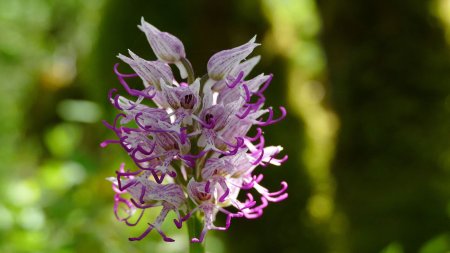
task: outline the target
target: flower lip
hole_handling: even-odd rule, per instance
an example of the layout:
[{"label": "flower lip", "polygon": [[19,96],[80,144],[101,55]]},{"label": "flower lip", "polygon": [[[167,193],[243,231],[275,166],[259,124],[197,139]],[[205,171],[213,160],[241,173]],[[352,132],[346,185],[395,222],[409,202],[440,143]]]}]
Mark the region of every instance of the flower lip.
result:
[{"label": "flower lip", "polygon": [[211,189],[208,184],[208,182],[197,182],[192,178],[189,182],[187,188],[189,197],[198,203],[202,203],[203,202],[212,200],[212,195],[210,191]]},{"label": "flower lip", "polygon": [[194,106],[196,102],[196,100],[193,94],[186,94],[182,100],[181,101],[181,106],[186,109],[193,109]]},{"label": "flower lip", "polygon": [[210,113],[209,113],[205,115],[205,122],[209,125],[213,124],[214,120],[213,121],[214,116]]},{"label": "flower lip", "polygon": [[209,129],[213,129],[217,131],[221,129],[225,126],[225,119],[227,116],[225,109],[222,105],[214,105],[204,110],[203,111],[200,116],[203,122],[200,122],[204,128]]},{"label": "flower lip", "polygon": [[198,79],[191,85],[181,85],[177,87],[173,87],[165,85],[162,86],[162,95],[164,98],[166,103],[175,111],[181,108],[190,111],[189,114],[196,110],[199,106],[199,87],[200,83]]},{"label": "flower lip", "polygon": [[188,110],[194,109],[195,106],[197,102],[197,99],[193,91],[188,87],[177,87],[177,89],[175,92],[179,101],[180,106],[185,109]]}]

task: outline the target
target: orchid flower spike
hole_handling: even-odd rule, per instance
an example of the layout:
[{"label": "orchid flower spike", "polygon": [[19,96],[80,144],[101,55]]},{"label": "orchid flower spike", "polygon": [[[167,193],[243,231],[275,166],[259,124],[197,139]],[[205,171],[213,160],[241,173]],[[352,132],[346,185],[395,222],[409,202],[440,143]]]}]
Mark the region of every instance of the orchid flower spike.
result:
[{"label": "orchid flower spike", "polygon": [[[161,31],[143,19],[139,27],[145,34],[158,60],[145,60],[130,50],[127,56],[119,53],[118,58],[130,66],[134,73],[120,73],[118,64],[113,68],[127,95],[117,95],[117,89],[112,89],[108,94],[109,101],[119,112],[112,123],[102,122],[118,137],[103,141],[101,147],[116,144],[120,145],[131,158],[134,169],[126,169],[123,163],[113,177],[108,178],[114,191],[114,214],[118,220],[130,226],[134,226],[146,219],[143,213],[154,207],[159,207],[159,214],[155,219],[143,221],[148,225],[134,237],[129,237],[130,242],[141,240],[154,230],[167,242],[175,241],[163,231],[163,224],[168,222],[167,215],[172,212],[176,215],[173,225],[180,229],[189,219],[200,219],[203,225],[195,230],[189,229],[192,244],[204,242],[208,230],[228,230],[233,219],[239,218],[254,219],[260,217],[268,204],[284,201],[288,197],[286,181],[280,182],[280,188],[273,191],[263,186],[263,167],[271,165],[279,166],[287,160],[287,156],[281,156],[282,146],[266,146],[263,127],[277,123],[286,117],[286,111],[283,106],[278,110],[264,106],[266,99],[264,93],[272,79],[272,75],[259,74],[251,78],[247,78],[260,59],[260,55],[247,59],[257,45],[255,37],[243,45],[214,54],[207,63],[207,78],[196,77],[188,60],[182,42],[173,35]],[[143,84],[141,88],[131,88],[127,81],[133,78],[140,78]],[[183,80],[176,80],[169,64],[176,64]],[[219,214],[225,216],[225,224],[219,226],[216,221]]]}]

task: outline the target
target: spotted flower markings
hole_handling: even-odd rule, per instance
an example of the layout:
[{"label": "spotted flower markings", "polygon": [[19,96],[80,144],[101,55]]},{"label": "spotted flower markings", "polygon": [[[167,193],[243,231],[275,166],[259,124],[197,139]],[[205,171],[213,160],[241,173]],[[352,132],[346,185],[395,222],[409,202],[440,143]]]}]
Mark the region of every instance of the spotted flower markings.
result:
[{"label": "spotted flower markings", "polygon": [[[246,78],[259,60],[259,56],[246,59],[258,45],[255,37],[243,45],[214,54],[207,63],[207,74],[200,78],[196,78],[181,41],[173,35],[161,31],[143,19],[139,27],[145,34],[158,60],[146,60],[129,51],[129,56],[119,54],[118,58],[131,67],[136,72],[127,74],[119,72],[119,63],[114,66],[114,71],[129,98],[116,94],[116,88],[109,91],[109,102],[120,111],[112,123],[103,123],[116,134],[117,138],[102,142],[101,147],[117,143],[128,153],[137,168],[133,170],[127,169],[123,163],[110,180],[114,191],[114,214],[118,220],[134,227],[141,221],[145,212],[154,207],[163,207],[156,219],[148,223],[148,227],[137,236],[128,239],[132,241],[141,240],[155,229],[167,243],[174,241],[163,232],[161,227],[169,212],[174,212],[178,218],[173,221],[176,228],[181,228],[186,221],[201,212],[203,219],[203,230],[190,241],[194,243],[202,242],[208,230],[227,230],[233,218],[243,218],[252,219],[260,217],[270,202],[278,202],[287,198],[287,183],[283,181],[279,190],[271,192],[262,185],[263,175],[256,169],[270,164],[278,166],[287,160],[287,155],[281,157],[282,146],[266,146],[262,128],[280,121],[286,116],[285,107],[279,107],[279,117],[273,108],[264,108],[265,98],[264,93],[271,81],[273,76],[261,74],[252,78]],[[144,85],[142,89],[131,88],[127,80],[139,77]],[[215,225],[216,215],[225,215],[225,226]],[[179,71],[182,80],[178,83],[173,74],[171,64]],[[253,137],[247,133],[255,126]],[[152,101],[153,107],[147,105],[147,101]]]}]

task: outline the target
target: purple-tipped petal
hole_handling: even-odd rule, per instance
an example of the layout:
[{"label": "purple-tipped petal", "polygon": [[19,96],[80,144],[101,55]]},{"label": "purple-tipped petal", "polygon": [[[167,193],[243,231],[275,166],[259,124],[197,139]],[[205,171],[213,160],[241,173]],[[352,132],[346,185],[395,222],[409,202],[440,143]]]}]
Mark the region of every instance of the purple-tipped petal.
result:
[{"label": "purple-tipped petal", "polygon": [[148,227],[140,236],[136,237],[129,238],[129,241],[139,241],[146,237],[151,231],[153,228],[153,227],[150,223]]},{"label": "purple-tipped petal", "polygon": [[237,83],[238,85],[240,81],[241,82],[244,76],[244,72],[241,71],[237,76],[234,81],[230,84],[227,83],[226,85],[231,89],[237,86]]},{"label": "purple-tipped petal", "polygon": [[158,61],[148,61],[141,58],[135,54],[130,50],[129,51],[131,58],[125,56],[121,54],[118,55],[118,58],[130,65],[130,66],[139,76],[144,82],[144,84],[152,85],[160,88],[160,81],[161,79],[167,84],[171,85],[174,79],[173,74],[169,66],[165,63]]},{"label": "purple-tipped petal", "polygon": [[174,219],[174,221],[173,219],[174,223],[179,230],[180,228],[181,230],[182,226],[183,221],[181,220]]},{"label": "purple-tipped petal", "polygon": [[204,228],[201,233],[199,238],[192,238],[191,243],[202,243],[205,237],[207,230],[208,229]]},{"label": "purple-tipped petal", "polygon": [[255,56],[247,60],[240,63],[236,69],[236,71],[241,71],[244,73],[244,77],[248,76],[249,74],[255,66],[259,63],[261,56],[257,55],[259,56]]},{"label": "purple-tipped petal", "polygon": [[146,87],[145,89],[141,91],[134,89],[130,88],[128,84],[125,80],[125,76],[118,71],[118,65],[120,64],[116,63],[114,67],[114,71],[116,74],[120,82],[124,88],[128,93],[129,94],[133,96],[141,96],[147,98],[152,99],[155,97],[156,93],[149,93],[155,88],[152,86]]}]

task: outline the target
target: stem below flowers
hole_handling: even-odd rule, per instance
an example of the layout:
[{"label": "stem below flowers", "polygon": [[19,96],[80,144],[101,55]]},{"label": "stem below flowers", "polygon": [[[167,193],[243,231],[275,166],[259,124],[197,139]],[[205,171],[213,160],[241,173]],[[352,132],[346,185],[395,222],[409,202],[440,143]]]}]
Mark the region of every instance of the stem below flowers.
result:
[{"label": "stem below flowers", "polygon": [[[202,233],[203,225],[201,219],[197,214],[193,214],[187,221],[187,226],[188,230],[189,240],[193,239],[192,238],[200,236],[201,231]],[[204,241],[200,243],[194,243],[190,242],[189,251],[189,253],[205,253],[205,243]]]}]

